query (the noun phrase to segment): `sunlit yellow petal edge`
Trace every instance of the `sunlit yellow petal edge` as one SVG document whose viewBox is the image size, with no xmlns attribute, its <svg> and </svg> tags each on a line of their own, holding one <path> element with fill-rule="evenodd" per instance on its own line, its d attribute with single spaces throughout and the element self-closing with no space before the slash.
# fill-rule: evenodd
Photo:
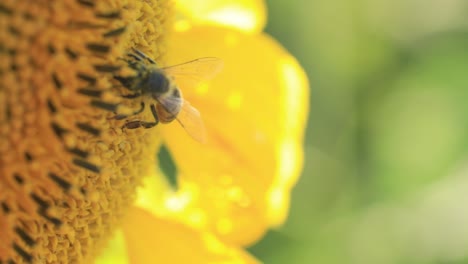
<svg viewBox="0 0 468 264">
<path fill-rule="evenodd" d="M 267 15 L 265 2 L 262 0 L 207 0 L 201 1 L 181 0 L 177 0 L 177 9 L 188 18 L 178 22 L 184 24 L 190 23 L 199 25 L 204 24 L 219 26 L 222 25 L 235 28 L 242 31 L 252 33 L 257 33 L 262 31 L 266 25 Z"/>
<path fill-rule="evenodd" d="M 268 198 L 269 202 L 268 215 L 269 222 L 273 227 L 281 225 L 285 220 L 288 214 L 288 210 L 290 203 L 290 191 L 297 181 L 302 170 L 304 155 L 303 145 L 305 128 L 307 120 L 309 101 L 309 86 L 306 74 L 295 58 L 285 52 L 279 59 L 280 65 L 278 74 L 282 77 L 283 82 L 280 96 L 284 99 L 279 118 L 285 122 L 282 131 L 278 131 L 280 139 L 277 146 L 278 164 L 277 175 L 269 191 Z"/>
</svg>

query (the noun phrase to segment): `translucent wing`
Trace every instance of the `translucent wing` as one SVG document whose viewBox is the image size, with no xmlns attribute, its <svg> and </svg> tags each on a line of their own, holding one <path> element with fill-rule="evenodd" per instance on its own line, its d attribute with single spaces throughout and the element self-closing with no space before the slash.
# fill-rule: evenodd
<svg viewBox="0 0 468 264">
<path fill-rule="evenodd" d="M 202 143 L 206 143 L 206 133 L 204 124 L 199 111 L 195 108 L 191 106 L 189 102 L 186 101 L 179 97 L 166 97 L 164 98 L 157 99 L 157 102 L 169 113 L 173 116 L 176 116 L 176 118 L 179 123 L 192 138 Z M 173 107 L 180 105 L 180 110 L 177 111 L 178 107 Z"/>
<path fill-rule="evenodd" d="M 206 58 L 201 58 L 191 61 L 163 68 L 161 69 L 174 79 L 178 86 L 184 89 L 194 87 L 200 83 L 211 79 L 222 70 L 223 66 L 223 62 L 221 59 L 213 57 L 204 57 Z"/>
<path fill-rule="evenodd" d="M 187 101 L 183 101 L 181 109 L 177 116 L 177 120 L 180 124 L 191 137 L 201 143 L 206 143 L 206 133 L 204 124 L 200 114 L 198 110 L 190 105 Z"/>
</svg>

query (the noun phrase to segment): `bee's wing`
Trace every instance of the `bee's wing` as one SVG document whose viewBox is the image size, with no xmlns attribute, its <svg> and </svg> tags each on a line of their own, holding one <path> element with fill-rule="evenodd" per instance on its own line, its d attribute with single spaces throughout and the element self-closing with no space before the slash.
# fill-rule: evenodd
<svg viewBox="0 0 468 264">
<path fill-rule="evenodd" d="M 170 76 L 173 77 L 178 86 L 184 89 L 190 89 L 190 87 L 194 87 L 200 83 L 211 79 L 222 70 L 223 66 L 223 62 L 220 58 L 210 57 L 205 57 L 179 64 L 163 68 L 161 69 L 165 72 Z"/>
<path fill-rule="evenodd" d="M 204 124 L 199 111 L 188 103 L 188 102 L 184 100 L 180 111 L 177 116 L 177 120 L 180 124 L 191 137 L 201 143 L 206 143 L 206 132 Z"/>
</svg>

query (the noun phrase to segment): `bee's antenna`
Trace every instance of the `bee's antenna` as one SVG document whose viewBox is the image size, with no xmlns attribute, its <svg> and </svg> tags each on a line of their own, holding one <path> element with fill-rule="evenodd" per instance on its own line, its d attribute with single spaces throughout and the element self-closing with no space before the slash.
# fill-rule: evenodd
<svg viewBox="0 0 468 264">
<path fill-rule="evenodd" d="M 140 61 L 144 60 L 145 58 L 149 63 L 154 64 L 156 64 L 156 62 L 144 53 L 141 51 L 135 48 L 132 48 L 132 50 L 134 53 L 135 54 L 130 54 L 128 55 Z"/>
</svg>

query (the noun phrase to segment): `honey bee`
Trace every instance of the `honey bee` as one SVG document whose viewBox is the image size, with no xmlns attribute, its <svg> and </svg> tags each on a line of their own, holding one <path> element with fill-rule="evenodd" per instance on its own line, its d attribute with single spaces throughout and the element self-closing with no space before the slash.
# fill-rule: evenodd
<svg viewBox="0 0 468 264">
<path fill-rule="evenodd" d="M 135 129 L 140 127 L 149 128 L 153 127 L 159 123 L 169 123 L 176 119 L 180 124 L 191 137 L 200 142 L 205 142 L 205 131 L 202 119 L 199 111 L 184 100 L 180 89 L 177 84 L 182 82 L 186 86 L 193 86 L 202 81 L 211 79 L 222 69 L 223 63 L 221 59 L 212 57 L 206 57 L 167 67 L 157 67 L 156 62 L 137 49 L 133 49 L 126 60 L 128 64 L 138 74 L 128 77 L 114 76 L 124 87 L 133 92 L 132 94 L 124 95 L 122 97 L 131 99 L 142 97 L 149 98 L 151 102 L 149 107 L 154 118 L 154 121 L 149 122 L 138 120 L 129 121 L 123 126 L 129 129 Z M 131 115 L 135 115 L 144 111 L 145 104 L 142 100 L 140 109 Z M 129 116 L 117 115 L 115 119 L 123 119 Z M 182 87 L 187 90 L 190 87 Z"/>
</svg>

